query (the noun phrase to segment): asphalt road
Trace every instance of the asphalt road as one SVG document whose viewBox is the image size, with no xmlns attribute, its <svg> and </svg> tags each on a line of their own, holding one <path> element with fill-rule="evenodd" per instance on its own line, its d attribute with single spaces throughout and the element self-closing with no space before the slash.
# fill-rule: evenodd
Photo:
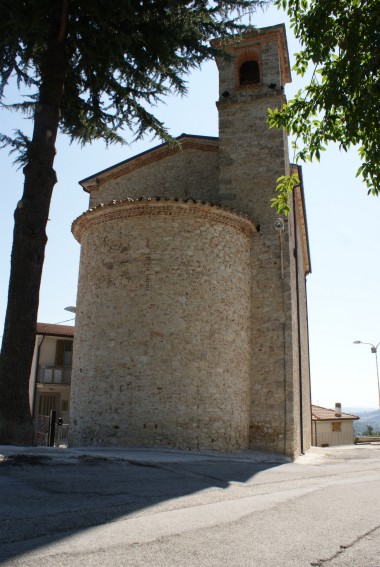
<svg viewBox="0 0 380 567">
<path fill-rule="evenodd" d="M 172 567 L 204 566 L 255 567 L 291 566 L 340 567 L 380 567 L 380 444 L 326 449 L 315 448 L 293 463 L 274 455 L 251 453 L 237 455 L 125 449 L 115 450 L 82 450 L 0 447 L 0 561 L 4 566 L 43 567 L 119 567 L 159 566 Z"/>
</svg>

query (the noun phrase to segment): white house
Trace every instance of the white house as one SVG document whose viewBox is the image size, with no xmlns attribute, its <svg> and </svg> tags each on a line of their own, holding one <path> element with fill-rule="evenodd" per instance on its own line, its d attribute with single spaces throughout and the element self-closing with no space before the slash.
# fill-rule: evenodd
<svg viewBox="0 0 380 567">
<path fill-rule="evenodd" d="M 30 408 L 34 419 L 37 419 L 38 415 L 49 415 L 51 410 L 57 410 L 57 418 L 61 417 L 64 423 L 69 423 L 72 353 L 75 326 L 37 323 L 37 331 L 29 387 Z"/>
<path fill-rule="evenodd" d="M 330 409 L 322 407 L 316 405 L 312 405 L 312 446 L 330 446 L 354 444 L 354 434 L 353 421 L 360 418 L 354 415 L 341 412 L 341 403 L 335 403 L 335 409 Z"/>
</svg>

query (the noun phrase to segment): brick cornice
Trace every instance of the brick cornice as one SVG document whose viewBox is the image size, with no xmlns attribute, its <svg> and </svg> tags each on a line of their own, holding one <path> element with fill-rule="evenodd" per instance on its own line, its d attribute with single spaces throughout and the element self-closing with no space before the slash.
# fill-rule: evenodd
<svg viewBox="0 0 380 567">
<path fill-rule="evenodd" d="M 101 204 L 96 207 L 85 212 L 72 222 L 72 232 L 77 241 L 81 242 L 82 235 L 92 226 L 120 218 L 153 217 L 161 216 L 171 218 L 179 218 L 192 217 L 197 219 L 208 220 L 227 225 L 232 226 L 248 235 L 257 230 L 253 222 L 246 214 L 227 207 L 189 199 L 170 199 L 155 197 L 157 198 L 141 198 L 137 200 L 129 199 L 121 201 L 113 201 L 106 204 Z"/>
</svg>

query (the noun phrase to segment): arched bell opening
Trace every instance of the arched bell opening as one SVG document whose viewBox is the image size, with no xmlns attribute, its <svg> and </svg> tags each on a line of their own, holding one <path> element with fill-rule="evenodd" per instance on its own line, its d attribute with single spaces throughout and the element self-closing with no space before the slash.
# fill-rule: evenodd
<svg viewBox="0 0 380 567">
<path fill-rule="evenodd" d="M 258 84 L 260 83 L 260 72 L 259 63 L 255 60 L 245 61 L 240 67 L 239 72 L 239 86 L 246 86 Z"/>
</svg>

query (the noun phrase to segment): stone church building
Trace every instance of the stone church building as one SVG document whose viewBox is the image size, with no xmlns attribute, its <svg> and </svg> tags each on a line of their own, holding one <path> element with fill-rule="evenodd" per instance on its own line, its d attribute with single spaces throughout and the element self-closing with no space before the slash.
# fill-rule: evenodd
<svg viewBox="0 0 380 567">
<path fill-rule="evenodd" d="M 218 106 L 219 116 L 219 138 L 182 134 L 178 139 L 181 149 L 163 144 L 83 180 L 80 185 L 90 194 L 90 209 L 73 222 L 73 234 L 81 245 L 81 253 L 72 382 L 71 421 L 71 445 L 124 445 L 229 451 L 260 449 L 294 456 L 310 447 L 311 429 L 310 390 L 305 276 L 311 271 L 302 184 L 294 190 L 291 216 L 281 219 L 270 206 L 277 178 L 291 171 L 286 132 L 267 128 L 268 107 L 278 107 L 285 101 L 284 86 L 291 78 L 284 25 L 250 31 L 224 47 L 233 57 L 217 59 L 220 81 Z"/>
</svg>

